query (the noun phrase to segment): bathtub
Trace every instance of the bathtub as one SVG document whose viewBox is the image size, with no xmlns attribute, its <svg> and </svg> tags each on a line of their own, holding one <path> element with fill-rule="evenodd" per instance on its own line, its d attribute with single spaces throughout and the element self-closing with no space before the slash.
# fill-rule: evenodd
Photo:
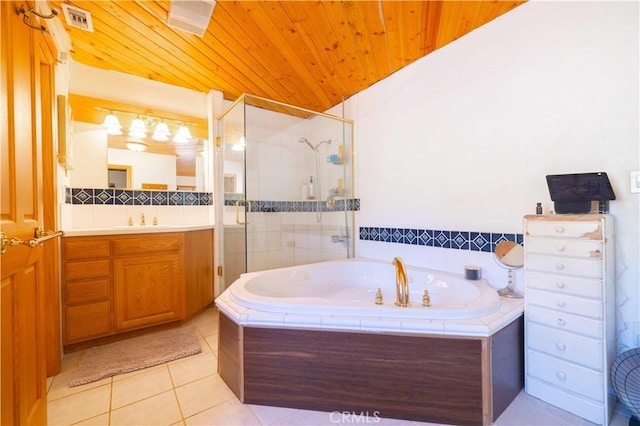
<svg viewBox="0 0 640 426">
<path fill-rule="evenodd" d="M 334 412 L 373 413 L 379 417 L 448 424 L 491 425 L 524 387 L 524 331 L 522 299 L 501 298 L 487 280 L 469 281 L 458 275 L 407 266 L 411 306 L 396 307 L 395 268 L 391 263 L 360 259 L 350 259 L 244 274 L 214 301 L 218 309 L 218 373 L 242 403 Z M 424 289 L 430 291 L 431 307 L 421 306 Z M 377 288 L 383 292 L 383 305 L 375 304 Z"/>
<path fill-rule="evenodd" d="M 395 268 L 391 261 L 385 262 L 360 258 L 325 262 L 244 274 L 214 300 L 218 309 L 241 325 L 290 327 L 295 328 L 351 330 L 355 331 L 419 333 L 488 336 L 494 333 L 523 313 L 523 299 L 501 298 L 487 280 L 469 281 L 461 275 L 407 266 L 411 305 L 407 307 L 396 307 Z M 431 306 L 422 306 L 423 290 L 429 290 Z M 382 290 L 384 304 L 374 304 L 378 287 Z"/>
<path fill-rule="evenodd" d="M 500 305 L 500 299 L 495 289 L 490 286 L 486 280 L 470 281 L 459 275 L 412 267 L 406 267 L 409 284 L 411 303 L 409 307 L 396 307 L 395 267 L 392 263 L 358 259 L 326 262 L 244 274 L 229 289 L 230 299 L 241 306 L 264 312 L 329 315 L 339 314 L 391 318 L 440 319 L 464 319 L 480 317 L 497 311 Z M 431 306 L 423 306 L 423 296 L 425 289 L 430 294 Z M 382 291 L 383 304 L 375 304 L 377 289 Z"/>
</svg>

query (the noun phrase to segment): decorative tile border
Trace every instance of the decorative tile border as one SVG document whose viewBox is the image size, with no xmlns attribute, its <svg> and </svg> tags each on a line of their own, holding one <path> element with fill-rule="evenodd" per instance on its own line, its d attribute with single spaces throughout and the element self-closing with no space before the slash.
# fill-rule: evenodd
<svg viewBox="0 0 640 426">
<path fill-rule="evenodd" d="M 332 208 L 328 207 L 326 201 L 294 201 L 272 201 L 250 200 L 252 212 L 274 213 L 285 212 L 316 212 L 319 206 L 321 212 L 350 211 L 356 211 L 360 210 L 360 199 L 337 199 Z M 235 206 L 237 200 L 243 199 L 243 194 L 228 193 L 224 195 L 224 206 Z"/>
<path fill-rule="evenodd" d="M 523 239 L 523 234 L 505 233 L 491 233 L 464 231 L 432 230 L 420 229 L 367 227 L 360 227 L 359 236 L 359 240 L 406 244 L 475 251 L 488 252 L 493 252 L 497 243 L 504 241 L 515 241 L 522 245 Z"/>
<path fill-rule="evenodd" d="M 208 192 L 175 191 L 153 190 L 130 190 L 114 189 L 92 188 L 65 188 L 65 203 L 70 204 L 93 205 L 157 205 L 180 206 L 191 205 L 196 206 L 213 205 L 213 194 Z"/>
</svg>

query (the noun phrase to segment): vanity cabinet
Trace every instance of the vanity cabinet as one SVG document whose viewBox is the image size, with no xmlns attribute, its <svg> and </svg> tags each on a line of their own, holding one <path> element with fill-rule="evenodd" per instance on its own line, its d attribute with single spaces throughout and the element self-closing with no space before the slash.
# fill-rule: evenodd
<svg viewBox="0 0 640 426">
<path fill-rule="evenodd" d="M 608 424 L 615 404 L 615 395 L 610 384 L 609 374 L 615 355 L 615 303 L 613 218 L 607 215 L 586 214 L 582 215 L 529 215 L 524 218 L 525 281 L 525 389 L 527 393 L 597 424 Z"/>
<path fill-rule="evenodd" d="M 142 234 L 65 237 L 62 241 L 63 344 L 69 345 L 111 335 L 188 318 L 213 303 L 213 228 L 186 232 L 146 233 Z"/>
<path fill-rule="evenodd" d="M 184 299 L 184 235 L 179 232 L 169 234 L 152 234 L 118 238 L 113 240 L 114 323 L 115 331 L 124 331 L 181 319 Z"/>
</svg>

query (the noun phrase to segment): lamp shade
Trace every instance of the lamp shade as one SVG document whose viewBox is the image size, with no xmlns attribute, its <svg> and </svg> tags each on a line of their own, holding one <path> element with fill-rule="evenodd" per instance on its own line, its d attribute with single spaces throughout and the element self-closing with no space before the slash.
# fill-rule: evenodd
<svg viewBox="0 0 640 426">
<path fill-rule="evenodd" d="M 176 133 L 173 139 L 174 142 L 179 143 L 185 143 L 189 142 L 192 138 L 192 137 L 188 128 L 182 124 Z"/>
<path fill-rule="evenodd" d="M 159 122 L 156 126 L 152 135 L 152 139 L 158 141 L 168 141 L 170 137 L 171 134 L 167 125 L 165 122 Z"/>
<path fill-rule="evenodd" d="M 122 126 L 120 123 L 118 118 L 113 113 L 109 113 L 105 118 L 102 124 L 107 130 L 107 134 L 112 135 L 122 135 Z"/>
<path fill-rule="evenodd" d="M 128 132 L 129 137 L 137 139 L 146 137 L 146 135 L 148 130 L 142 119 L 138 118 L 133 120 Z"/>
</svg>

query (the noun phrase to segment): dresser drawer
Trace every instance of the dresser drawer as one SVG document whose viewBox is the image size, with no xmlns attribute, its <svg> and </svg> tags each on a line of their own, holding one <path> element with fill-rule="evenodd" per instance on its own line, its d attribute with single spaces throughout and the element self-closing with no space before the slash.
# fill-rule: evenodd
<svg viewBox="0 0 640 426">
<path fill-rule="evenodd" d="M 603 296 L 603 287 L 602 280 L 598 278 L 591 278 L 571 277 L 557 274 L 533 271 L 527 271 L 525 274 L 525 280 L 527 289 L 534 288 L 551 291 L 563 294 L 573 295 L 601 300 Z"/>
<path fill-rule="evenodd" d="M 604 402 L 604 389 L 602 385 L 604 378 L 602 373 L 534 351 L 530 350 L 527 353 L 527 374 L 531 376 L 599 402 Z"/>
<path fill-rule="evenodd" d="M 603 367 L 603 341 L 590 338 L 558 330 L 531 322 L 528 322 L 526 326 L 526 338 L 528 350 L 533 349 L 598 371 L 602 371 Z"/>
<path fill-rule="evenodd" d="M 535 305 L 555 310 L 561 312 L 570 313 L 598 320 L 603 320 L 603 303 L 599 301 L 568 295 L 559 294 L 530 288 L 527 289 L 525 302 L 527 306 L 531 305 Z"/>
<path fill-rule="evenodd" d="M 103 240 L 97 239 L 93 238 L 63 239 L 64 254 L 66 260 L 82 259 L 104 257 L 109 257 L 109 240 L 105 239 Z"/>
<path fill-rule="evenodd" d="M 65 266 L 65 276 L 66 280 L 102 277 L 109 276 L 110 268 L 110 263 L 108 259 L 102 260 L 92 260 L 72 262 L 67 262 Z"/>
<path fill-rule="evenodd" d="M 70 281 L 65 284 L 65 301 L 67 305 L 72 305 L 91 302 L 101 300 L 105 300 L 111 298 L 110 289 L 110 281 L 107 277 L 102 279 Z"/>
<path fill-rule="evenodd" d="M 584 239 L 550 238 L 531 237 L 527 240 L 526 247 L 527 253 L 535 253 L 547 255 L 564 256 L 583 258 L 598 259 L 602 259 L 602 245 L 601 241 Z"/>
<path fill-rule="evenodd" d="M 553 310 L 537 306 L 527 305 L 525 313 L 527 320 L 538 323 L 565 331 L 579 334 L 598 339 L 603 339 L 603 321 L 592 319 Z"/>
<path fill-rule="evenodd" d="M 144 254 L 177 252 L 184 246 L 182 234 L 172 233 L 166 233 L 162 234 L 150 234 L 142 236 L 116 238 L 112 241 L 113 247 L 113 255 L 118 256 L 139 255 Z"/>
<path fill-rule="evenodd" d="M 525 265 L 526 270 L 535 270 L 551 272 L 564 275 L 571 275 L 597 278 L 601 278 L 602 274 L 602 263 L 600 259 L 575 258 L 536 254 L 528 253 L 525 259 Z"/>
<path fill-rule="evenodd" d="M 565 237 L 582 238 L 596 240 L 602 240 L 603 236 L 602 222 L 598 220 L 579 221 L 545 220 L 542 218 L 527 219 L 525 233 L 529 236 L 548 236 Z"/>
</svg>

